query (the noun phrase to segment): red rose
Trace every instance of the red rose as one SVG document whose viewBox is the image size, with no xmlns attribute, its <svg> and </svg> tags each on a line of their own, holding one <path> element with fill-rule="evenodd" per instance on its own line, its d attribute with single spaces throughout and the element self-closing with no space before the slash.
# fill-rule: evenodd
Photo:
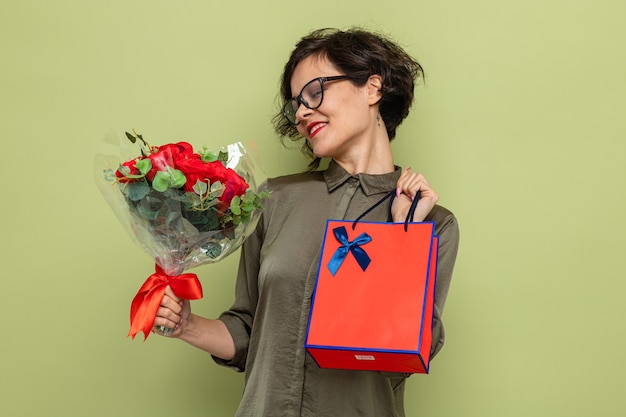
<svg viewBox="0 0 626 417">
<path fill-rule="evenodd" d="M 158 147 L 156 153 L 151 153 L 148 157 L 152 164 L 151 170 L 146 174 L 146 178 L 151 182 L 158 171 L 166 171 L 167 167 L 179 169 L 177 166 L 178 165 L 178 161 L 183 160 L 194 155 L 192 147 L 189 143 L 184 142 L 180 142 L 175 144 L 168 144 Z"/>
<path fill-rule="evenodd" d="M 231 169 L 225 167 L 220 161 L 208 162 L 203 162 L 199 155 L 195 154 L 187 158 L 179 160 L 177 166 L 185 175 L 187 180 L 184 189 L 189 192 L 194 192 L 193 188 L 198 180 L 206 183 L 208 179 L 212 183 L 219 181 L 225 186 L 225 190 L 220 200 L 229 204 L 235 195 L 242 195 L 249 186 L 244 179 Z"/>
<path fill-rule="evenodd" d="M 249 186 L 245 180 L 233 170 L 229 168 L 227 168 L 228 175 L 225 181 L 226 188 L 223 197 L 222 195 L 222 200 L 229 203 L 235 195 L 239 196 L 243 195 Z"/>
<path fill-rule="evenodd" d="M 119 183 L 125 183 L 135 181 L 138 179 L 129 179 L 125 177 L 128 175 L 140 175 L 139 170 L 135 166 L 136 162 L 143 159 L 141 156 L 132 160 L 125 162 L 121 165 L 130 169 L 129 174 L 124 174 L 120 172 L 120 169 L 116 170 L 115 174 L 118 179 Z"/>
</svg>

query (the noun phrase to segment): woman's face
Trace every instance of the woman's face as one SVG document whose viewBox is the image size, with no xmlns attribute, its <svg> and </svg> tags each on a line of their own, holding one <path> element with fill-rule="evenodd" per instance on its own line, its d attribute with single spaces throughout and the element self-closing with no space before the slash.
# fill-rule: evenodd
<svg viewBox="0 0 626 417">
<path fill-rule="evenodd" d="M 329 157 L 340 158 L 355 153 L 360 149 L 371 145 L 370 141 L 376 124 L 377 109 L 372 109 L 372 100 L 368 93 L 368 84 L 361 87 L 355 86 L 349 79 L 325 82 L 322 104 L 316 109 L 312 110 L 301 104 L 296 113 L 298 131 L 311 145 L 314 155 L 321 158 Z M 315 56 L 310 56 L 299 63 L 294 70 L 290 83 L 292 93 L 295 97 L 308 82 L 316 78 L 343 75 L 335 66 L 326 59 Z"/>
</svg>

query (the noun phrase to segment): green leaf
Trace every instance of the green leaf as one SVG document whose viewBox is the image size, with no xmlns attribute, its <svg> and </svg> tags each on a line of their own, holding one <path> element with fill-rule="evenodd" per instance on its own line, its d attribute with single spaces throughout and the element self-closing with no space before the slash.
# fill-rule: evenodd
<svg viewBox="0 0 626 417">
<path fill-rule="evenodd" d="M 106 169 L 104 170 L 103 171 L 103 175 L 105 180 L 111 182 L 115 181 L 117 178 L 114 171 L 111 169 Z"/>
<path fill-rule="evenodd" d="M 208 187 L 207 183 L 203 182 L 204 181 L 197 180 L 194 186 L 193 185 L 193 190 L 199 195 L 203 196 L 207 193 Z"/>
<path fill-rule="evenodd" d="M 228 152 L 220 151 L 217 159 L 225 166 L 227 165 L 228 161 Z"/>
<path fill-rule="evenodd" d="M 125 189 L 125 193 L 131 201 L 139 201 L 145 197 L 150 191 L 149 185 L 145 182 L 141 181 L 142 182 L 134 182 L 126 184 Z"/>
<path fill-rule="evenodd" d="M 239 215 L 241 214 L 241 210 L 240 203 L 241 201 L 239 197 L 238 196 L 234 196 L 232 200 L 231 199 L 230 208 L 231 212 L 235 215 Z"/>
<path fill-rule="evenodd" d="M 142 159 L 138 160 L 135 164 L 135 166 L 140 173 L 144 176 L 152 169 L 152 164 L 150 160 L 151 159 L 145 158 L 147 159 Z"/>
<path fill-rule="evenodd" d="M 241 198 L 243 203 L 245 204 L 247 203 L 254 202 L 255 198 L 256 198 L 254 194 L 250 192 L 247 191 Z"/>
<path fill-rule="evenodd" d="M 205 148 L 203 152 L 201 154 L 201 160 L 204 162 L 212 162 L 217 161 L 218 157 L 215 153 Z"/>
<path fill-rule="evenodd" d="M 250 212 L 254 210 L 255 209 L 255 205 L 254 202 L 244 202 L 244 203 L 241 207 L 243 211 L 248 212 Z"/>
<path fill-rule="evenodd" d="M 134 137 L 131 133 L 127 132 L 125 132 L 126 136 L 130 141 L 130 142 L 134 144 L 136 141 L 135 135 Z"/>
<path fill-rule="evenodd" d="M 223 184 L 219 181 L 215 181 L 217 182 L 212 183 L 210 189 L 211 193 L 215 193 L 219 191 L 223 188 Z M 221 193 L 220 194 L 221 196 Z"/>
<path fill-rule="evenodd" d="M 202 200 L 200 196 L 196 194 L 191 192 L 186 192 L 188 193 L 185 193 L 188 199 L 189 206 L 193 208 L 195 208 L 201 206 L 202 202 Z"/>
<path fill-rule="evenodd" d="M 118 169 L 119 172 L 124 176 L 125 176 L 129 175 L 131 171 L 129 166 L 120 165 Z"/>
<path fill-rule="evenodd" d="M 186 182 L 186 178 L 183 172 L 177 169 L 174 169 L 168 168 L 168 172 L 170 176 L 170 186 L 173 188 L 179 188 L 183 186 Z"/>
<path fill-rule="evenodd" d="M 162 192 L 166 191 L 169 186 L 170 182 L 170 177 L 166 172 L 162 171 L 158 171 L 153 179 L 152 183 L 152 187 L 157 191 Z"/>
<path fill-rule="evenodd" d="M 204 245 L 201 248 L 205 254 L 207 256 L 211 258 L 216 258 L 220 256 L 222 252 L 222 248 L 220 244 L 218 243 L 211 242 Z"/>
<path fill-rule="evenodd" d="M 158 210 L 151 210 L 148 208 L 140 205 L 139 207 L 138 205 L 138 210 L 142 217 L 153 221 L 157 219 L 159 212 Z"/>
<path fill-rule="evenodd" d="M 214 198 L 208 201 L 205 201 L 204 204 L 205 209 L 207 209 L 216 205 L 220 202 L 219 201 L 217 198 Z"/>
</svg>

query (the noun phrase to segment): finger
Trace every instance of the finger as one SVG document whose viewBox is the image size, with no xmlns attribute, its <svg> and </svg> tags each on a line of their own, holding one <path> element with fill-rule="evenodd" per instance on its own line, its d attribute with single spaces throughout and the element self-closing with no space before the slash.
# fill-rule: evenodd
<svg viewBox="0 0 626 417">
<path fill-rule="evenodd" d="M 398 180 L 396 186 L 396 197 L 400 197 L 402 193 L 403 184 L 404 184 L 406 180 L 411 174 L 411 167 L 407 167 L 404 171 L 402 171 L 401 175 Z"/>
<path fill-rule="evenodd" d="M 397 187 L 403 191 L 404 191 L 410 188 L 414 188 L 415 185 L 422 182 L 426 185 L 429 185 L 425 178 L 421 173 L 415 172 L 410 171 L 411 168 L 407 168 L 401 175 L 397 182 Z"/>
<path fill-rule="evenodd" d="M 177 325 L 172 323 L 173 322 L 162 320 L 155 320 L 154 325 L 155 326 L 151 329 L 157 334 L 162 335 L 172 336 L 174 332 L 178 329 Z M 165 333 L 162 329 L 166 329 L 166 335 Z"/>
<path fill-rule="evenodd" d="M 420 173 L 411 173 L 404 181 L 402 185 L 402 192 L 408 195 L 413 199 L 417 194 L 418 191 L 422 193 L 422 195 L 426 194 L 432 190 L 430 185 L 424 176 Z"/>
<path fill-rule="evenodd" d="M 425 188 L 424 184 L 421 182 L 417 176 L 413 176 L 408 178 L 402 186 L 402 193 L 408 196 L 412 200 L 414 199 L 418 192 Z"/>
<path fill-rule="evenodd" d="M 157 320 L 155 320 L 154 327 L 153 325 L 152 331 L 157 334 L 164 336 L 173 336 L 174 332 L 179 329 L 174 325 L 167 321 Z"/>
<path fill-rule="evenodd" d="M 162 326 L 170 328 L 176 328 L 182 321 L 182 316 L 179 315 L 164 307 L 160 307 L 155 318 L 154 325 L 155 327 Z"/>
<path fill-rule="evenodd" d="M 160 307 L 168 310 L 172 312 L 173 314 L 180 315 L 182 310 L 182 305 L 166 295 L 167 296 L 164 296 L 161 302 Z"/>
<path fill-rule="evenodd" d="M 172 309 L 168 307 L 160 306 L 157 311 L 157 312 L 156 316 L 159 317 L 176 322 L 180 321 L 181 316 L 179 311 L 172 310 Z"/>
<path fill-rule="evenodd" d="M 177 303 L 179 303 L 181 300 L 174 292 L 170 286 L 168 285 L 165 290 L 165 295 L 166 295 L 172 299 Z"/>
<path fill-rule="evenodd" d="M 182 310 L 183 300 L 176 296 L 170 286 L 167 286 L 165 292 L 163 299 L 162 297 L 161 305 L 169 308 L 178 313 Z"/>
</svg>

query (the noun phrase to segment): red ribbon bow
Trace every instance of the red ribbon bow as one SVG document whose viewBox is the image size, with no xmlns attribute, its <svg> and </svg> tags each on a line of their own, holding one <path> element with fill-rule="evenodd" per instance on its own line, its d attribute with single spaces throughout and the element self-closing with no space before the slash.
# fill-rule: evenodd
<svg viewBox="0 0 626 417">
<path fill-rule="evenodd" d="M 183 274 L 176 276 L 167 275 L 161 267 L 157 264 L 155 266 L 156 272 L 147 279 L 137 293 L 132 302 L 130 315 L 131 327 L 129 334 L 134 339 L 137 333 L 141 331 L 144 333 L 144 341 L 147 339 L 154 324 L 156 314 L 165 293 L 165 289 L 169 285 L 178 297 L 189 300 L 196 300 L 202 298 L 202 288 L 199 280 L 196 274 L 190 273 Z"/>
</svg>

